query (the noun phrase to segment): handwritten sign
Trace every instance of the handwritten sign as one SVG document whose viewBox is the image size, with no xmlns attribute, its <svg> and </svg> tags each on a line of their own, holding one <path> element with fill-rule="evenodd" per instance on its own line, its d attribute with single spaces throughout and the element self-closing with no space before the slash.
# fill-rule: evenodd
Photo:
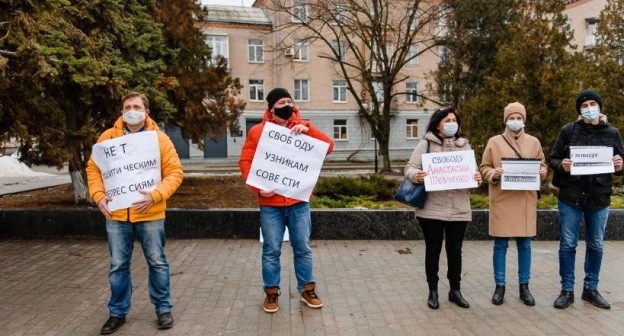
<svg viewBox="0 0 624 336">
<path fill-rule="evenodd" d="M 572 175 L 585 175 L 609 173 L 614 173 L 614 165 L 612 160 L 613 154 L 613 148 L 604 146 L 570 146 L 570 158 L 572 162 L 570 173 Z"/>
<path fill-rule="evenodd" d="M 476 170 L 476 162 L 473 149 L 465 151 L 457 151 L 447 152 L 427 153 L 422 155 L 423 168 L 428 174 L 425 178 L 425 190 L 432 191 L 473 188 L 479 186 L 474 177 Z"/>
<path fill-rule="evenodd" d="M 501 159 L 503 173 L 501 177 L 501 190 L 540 190 L 540 177 L 541 159 Z"/>
<path fill-rule="evenodd" d="M 317 181 L 329 144 L 325 142 L 303 134 L 295 135 L 287 128 L 267 122 L 264 127 L 252 163 L 249 175 L 246 182 L 247 184 L 263 190 L 274 191 L 280 195 L 307 202 Z"/>
<path fill-rule="evenodd" d="M 108 204 L 111 211 L 132 207 L 132 203 L 138 201 L 144 197 L 139 190 L 153 190 L 161 181 L 161 173 L 160 150 L 156 131 L 147 131 L 127 135 L 100 142 L 94 145 L 92 149 L 92 157 L 102 174 L 106 195 L 113 199 Z"/>
</svg>

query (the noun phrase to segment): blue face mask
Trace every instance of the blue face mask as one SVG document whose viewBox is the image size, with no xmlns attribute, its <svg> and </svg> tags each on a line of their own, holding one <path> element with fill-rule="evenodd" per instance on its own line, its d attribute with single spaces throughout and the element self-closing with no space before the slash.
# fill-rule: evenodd
<svg viewBox="0 0 624 336">
<path fill-rule="evenodd" d="M 510 120 L 506 122 L 506 124 L 507 128 L 511 130 L 513 132 L 517 132 L 524 128 L 524 122 L 520 120 Z"/>
<path fill-rule="evenodd" d="M 594 121 L 599 115 L 599 107 L 597 106 L 592 106 L 585 108 L 581 108 L 580 112 L 583 119 L 590 122 Z"/>
<path fill-rule="evenodd" d="M 444 124 L 442 132 L 444 136 L 449 137 L 450 137 L 454 136 L 457 132 L 459 128 L 458 124 L 455 122 L 448 122 Z"/>
</svg>

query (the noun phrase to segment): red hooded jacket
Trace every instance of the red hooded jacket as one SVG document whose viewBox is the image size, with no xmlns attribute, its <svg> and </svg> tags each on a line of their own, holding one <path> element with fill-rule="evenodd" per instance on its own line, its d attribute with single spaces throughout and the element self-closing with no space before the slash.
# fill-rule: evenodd
<svg viewBox="0 0 624 336">
<path fill-rule="evenodd" d="M 252 127 L 249 131 L 241 152 L 239 163 L 242 177 L 246 182 L 251 168 L 253 158 L 257 149 L 258 143 L 266 122 L 272 122 L 272 113 L 267 109 L 264 114 L 262 122 Z M 290 128 L 298 124 L 302 124 L 308 127 L 307 135 L 328 143 L 329 145 L 327 152 L 328 155 L 333 150 L 334 144 L 333 140 L 318 129 L 309 121 L 301 120 L 300 113 L 296 107 L 293 107 L 293 113 L 285 127 Z M 260 195 L 258 188 L 250 186 L 250 189 L 258 196 L 258 202 L 260 206 L 275 206 L 279 207 L 290 206 L 302 202 L 302 201 L 290 198 L 277 194 L 271 197 L 264 197 Z"/>
</svg>

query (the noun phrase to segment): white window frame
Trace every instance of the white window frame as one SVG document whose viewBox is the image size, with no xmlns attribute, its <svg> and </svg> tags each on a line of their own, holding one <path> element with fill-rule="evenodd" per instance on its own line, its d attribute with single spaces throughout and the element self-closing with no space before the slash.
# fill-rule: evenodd
<svg viewBox="0 0 624 336">
<path fill-rule="evenodd" d="M 408 50 L 408 58 L 412 58 L 408 61 L 407 65 L 418 65 L 419 61 L 418 52 L 418 45 L 416 44 L 411 44 Z"/>
<path fill-rule="evenodd" d="M 344 3 L 334 3 L 333 5 L 332 3 L 331 11 L 333 19 L 332 24 L 337 25 L 342 25 L 346 23 L 346 19 L 347 5 Z"/>
<path fill-rule="evenodd" d="M 305 62 L 309 61 L 309 45 L 306 41 L 296 40 L 295 40 L 293 44 L 293 48 L 294 52 L 293 59 L 294 61 Z"/>
<path fill-rule="evenodd" d="M 332 58 L 336 60 L 345 61 L 346 61 L 346 57 L 347 49 L 346 41 L 337 40 L 333 40 L 332 43 Z M 338 51 L 339 55 L 339 59 L 335 57 L 334 52 L 334 51 Z"/>
<path fill-rule="evenodd" d="M 308 1 L 306 0 L 291 0 L 292 10 L 292 12 L 291 21 L 295 23 L 304 23 L 308 21 L 308 12 L 309 14 Z"/>
<path fill-rule="evenodd" d="M 347 81 L 345 80 L 333 80 L 332 83 L 332 98 L 334 103 L 347 103 Z"/>
<path fill-rule="evenodd" d="M 294 82 L 294 101 L 302 101 L 306 102 L 309 101 L 309 80 L 307 79 L 295 79 Z"/>
<path fill-rule="evenodd" d="M 418 83 L 416 82 L 406 82 L 406 91 L 405 89 L 406 95 L 406 103 L 411 104 L 415 104 L 420 103 L 420 98 L 418 95 Z"/>
<path fill-rule="evenodd" d="M 249 100 L 252 101 L 257 102 L 261 102 L 265 99 L 264 92 L 264 80 L 258 79 L 249 79 L 248 85 L 249 89 Z M 252 93 L 252 90 L 255 90 L 255 94 Z M 251 82 L 253 81 L 254 83 Z"/>
<path fill-rule="evenodd" d="M 348 141 L 349 137 L 348 136 L 348 120 L 346 119 L 334 119 L 333 122 L 333 139 L 337 141 Z"/>
<path fill-rule="evenodd" d="M 224 57 L 227 61 L 229 67 L 229 39 L 227 35 L 206 35 L 205 41 L 212 50 L 212 61 L 215 65 L 219 56 Z"/>
<path fill-rule="evenodd" d="M 418 126 L 419 120 L 417 119 L 407 119 L 406 122 L 406 139 L 418 139 Z"/>
<path fill-rule="evenodd" d="M 380 81 L 375 81 L 371 83 L 375 92 L 373 93 L 376 95 L 377 99 L 380 103 L 384 101 L 384 94 L 383 83 Z"/>
<path fill-rule="evenodd" d="M 438 45 L 438 60 L 439 64 L 450 62 L 450 51 L 448 47 L 444 45 L 440 45 L 439 47 Z"/>
<path fill-rule="evenodd" d="M 264 63 L 264 41 L 260 39 L 248 39 L 248 61 L 251 63 Z"/>
</svg>

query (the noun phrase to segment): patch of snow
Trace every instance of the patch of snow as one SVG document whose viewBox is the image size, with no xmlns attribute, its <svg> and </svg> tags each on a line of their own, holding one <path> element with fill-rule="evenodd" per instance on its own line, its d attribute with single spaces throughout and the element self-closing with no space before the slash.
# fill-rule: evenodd
<svg viewBox="0 0 624 336">
<path fill-rule="evenodd" d="M 21 162 L 13 155 L 9 156 L 0 156 L 0 177 L 19 177 L 52 176 L 52 174 L 45 173 L 41 172 L 36 172 L 32 170 L 25 164 Z"/>
</svg>

